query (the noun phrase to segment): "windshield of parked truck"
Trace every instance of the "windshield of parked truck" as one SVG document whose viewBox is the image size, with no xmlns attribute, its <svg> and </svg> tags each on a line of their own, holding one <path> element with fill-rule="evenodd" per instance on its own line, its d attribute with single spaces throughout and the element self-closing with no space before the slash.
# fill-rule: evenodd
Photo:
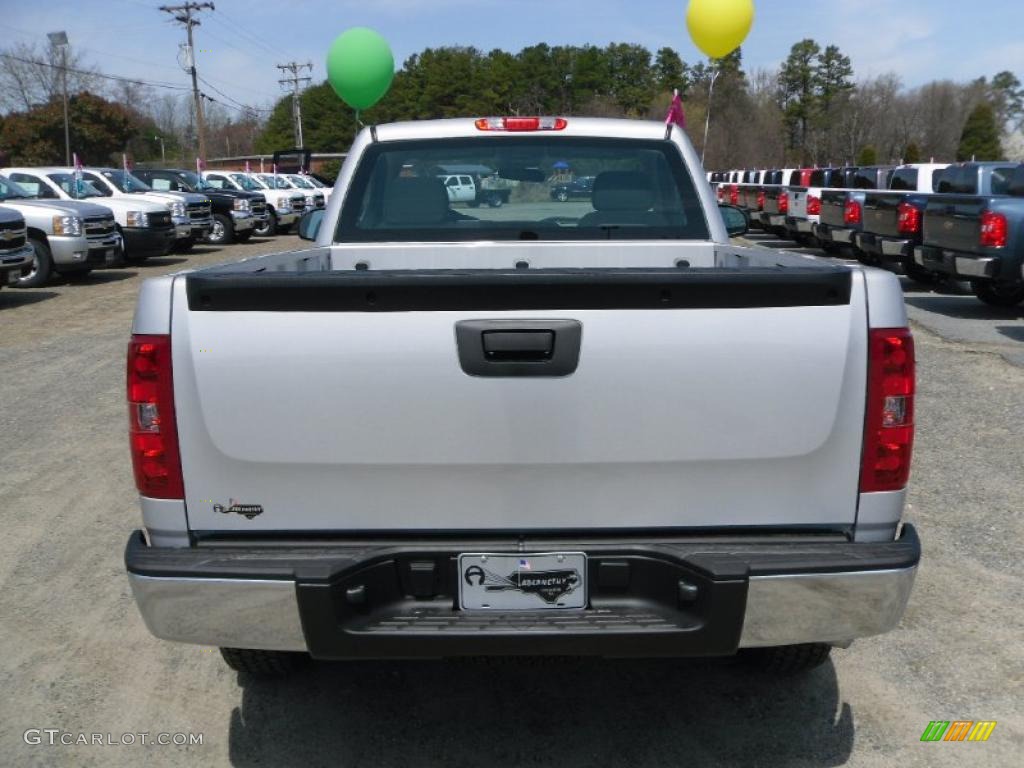
<svg viewBox="0 0 1024 768">
<path fill-rule="evenodd" d="M 101 172 L 103 177 L 106 179 L 122 192 L 127 193 L 147 192 L 152 191 L 150 187 L 133 175 L 122 170 L 109 170 Z"/>
<path fill-rule="evenodd" d="M 88 181 L 84 179 L 76 179 L 74 175 L 70 173 L 52 173 L 47 175 L 49 179 L 59 186 L 67 195 L 75 199 L 82 199 L 105 196 Z"/>
<path fill-rule="evenodd" d="M 290 175 L 286 176 L 295 186 L 304 189 L 313 189 L 316 187 L 303 177 L 299 175 Z"/>
<path fill-rule="evenodd" d="M 290 189 L 291 187 L 283 177 L 270 174 L 258 174 L 257 178 L 265 184 L 268 189 Z"/>
<path fill-rule="evenodd" d="M 665 141 L 535 136 L 531 137 L 471 138 L 376 144 L 365 151 L 348 192 L 336 236 L 339 241 L 449 241 L 491 239 L 534 240 L 629 239 L 709 239 L 709 229 L 695 186 L 675 145 Z M 494 190 L 478 192 L 474 186 L 445 186 L 443 167 L 479 165 L 497 169 L 500 183 Z M 558 194 L 577 177 L 594 176 L 593 187 L 580 194 Z"/>
<path fill-rule="evenodd" d="M 14 182 L 0 175 L 0 200 L 29 199 L 32 197 L 27 191 Z"/>
<path fill-rule="evenodd" d="M 216 189 L 211 185 L 197 173 L 190 171 L 181 171 L 176 174 L 181 181 L 193 191 L 211 190 Z"/>
<path fill-rule="evenodd" d="M 254 180 L 241 173 L 230 174 L 230 178 L 241 187 L 244 191 L 260 191 L 264 188 Z"/>
</svg>

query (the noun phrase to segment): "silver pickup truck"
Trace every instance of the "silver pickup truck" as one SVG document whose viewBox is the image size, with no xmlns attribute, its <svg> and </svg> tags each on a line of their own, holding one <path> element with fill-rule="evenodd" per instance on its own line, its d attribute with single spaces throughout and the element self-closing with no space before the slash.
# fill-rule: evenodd
<svg viewBox="0 0 1024 768">
<path fill-rule="evenodd" d="M 907 605 L 921 550 L 913 525 L 901 524 L 913 439 L 914 353 L 900 287 L 894 274 L 730 243 L 746 229 L 742 212 L 716 206 L 692 146 L 681 131 L 655 122 L 518 117 L 447 120 L 374 126 L 358 134 L 327 208 L 305 214 L 299 231 L 314 247 L 146 280 L 140 292 L 128 355 L 129 436 L 144 527 L 130 534 L 124 558 L 134 596 L 149 630 L 162 639 L 218 646 L 231 667 L 256 674 L 285 672 L 301 659 L 409 658 L 472 655 L 745 656 L 776 669 L 799 670 L 824 662 L 831 647 L 895 628 Z M 501 209 L 453 209 L 435 168 L 456 162 L 485 164 L 518 185 Z M 589 199 L 552 203 L 548 170 L 560 160 L 596 178 Z"/>
</svg>

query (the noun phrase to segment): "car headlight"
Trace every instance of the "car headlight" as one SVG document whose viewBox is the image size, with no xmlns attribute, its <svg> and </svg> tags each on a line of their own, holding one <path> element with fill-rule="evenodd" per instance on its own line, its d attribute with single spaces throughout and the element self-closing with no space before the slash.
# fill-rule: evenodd
<svg viewBox="0 0 1024 768">
<path fill-rule="evenodd" d="M 234 210 L 239 211 L 246 211 L 250 210 L 250 203 L 248 199 L 239 198 L 234 200 L 233 206 Z"/>
<path fill-rule="evenodd" d="M 53 229 L 55 235 L 74 236 L 82 236 L 82 219 L 76 216 L 57 215 L 53 217 Z"/>
<path fill-rule="evenodd" d="M 149 224 L 148 216 L 146 212 L 136 211 L 129 211 L 127 214 L 127 226 L 135 228 L 146 228 Z"/>
<path fill-rule="evenodd" d="M 178 202 L 168 203 L 168 208 L 171 212 L 173 217 L 181 218 L 186 216 L 186 208 L 184 202 Z"/>
<path fill-rule="evenodd" d="M 316 198 L 311 195 L 310 196 L 306 196 L 306 200 L 307 206 L 311 208 L 316 207 Z"/>
<path fill-rule="evenodd" d="M 279 212 L 286 213 L 291 211 L 291 205 L 290 201 L 286 198 L 280 198 L 278 201 L 278 208 Z"/>
</svg>

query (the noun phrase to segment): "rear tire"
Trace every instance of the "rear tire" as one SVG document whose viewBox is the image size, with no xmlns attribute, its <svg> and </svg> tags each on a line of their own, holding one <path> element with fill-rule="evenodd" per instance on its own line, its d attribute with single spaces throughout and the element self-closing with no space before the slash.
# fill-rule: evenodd
<svg viewBox="0 0 1024 768">
<path fill-rule="evenodd" d="M 557 201 L 564 203 L 569 201 L 569 196 L 567 192 L 562 191 L 558 193 L 556 197 Z"/>
<path fill-rule="evenodd" d="M 495 194 L 488 197 L 487 203 L 490 208 L 499 208 L 503 206 L 504 200 L 500 195 Z"/>
<path fill-rule="evenodd" d="M 1012 307 L 1024 301 L 1024 285 L 1018 284 L 1003 284 L 979 281 L 972 283 L 972 290 L 977 298 L 988 305 L 998 307 Z"/>
<path fill-rule="evenodd" d="M 765 673 L 781 676 L 790 676 L 805 673 L 827 662 L 831 651 L 831 646 L 823 643 L 811 643 L 795 645 L 748 649 L 741 652 L 746 661 Z"/>
<path fill-rule="evenodd" d="M 31 288 L 40 287 L 48 283 L 53 273 L 53 263 L 51 251 L 44 241 L 34 238 L 30 238 L 29 242 L 32 246 L 34 251 L 33 261 L 29 273 L 18 280 L 14 287 L 25 288 Z"/>
<path fill-rule="evenodd" d="M 251 649 L 226 648 L 222 647 L 220 651 L 223 659 L 228 666 L 235 671 L 259 678 L 279 678 L 287 676 L 301 666 L 309 658 L 306 654 L 300 653 Z"/>
</svg>

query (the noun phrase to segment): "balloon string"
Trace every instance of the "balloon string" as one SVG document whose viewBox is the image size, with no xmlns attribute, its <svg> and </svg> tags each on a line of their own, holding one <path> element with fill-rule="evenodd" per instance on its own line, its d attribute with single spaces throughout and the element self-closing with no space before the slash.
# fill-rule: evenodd
<svg viewBox="0 0 1024 768">
<path fill-rule="evenodd" d="M 360 118 L 360 110 L 357 109 L 355 112 L 355 118 L 358 125 L 361 128 L 365 127 Z"/>
</svg>

